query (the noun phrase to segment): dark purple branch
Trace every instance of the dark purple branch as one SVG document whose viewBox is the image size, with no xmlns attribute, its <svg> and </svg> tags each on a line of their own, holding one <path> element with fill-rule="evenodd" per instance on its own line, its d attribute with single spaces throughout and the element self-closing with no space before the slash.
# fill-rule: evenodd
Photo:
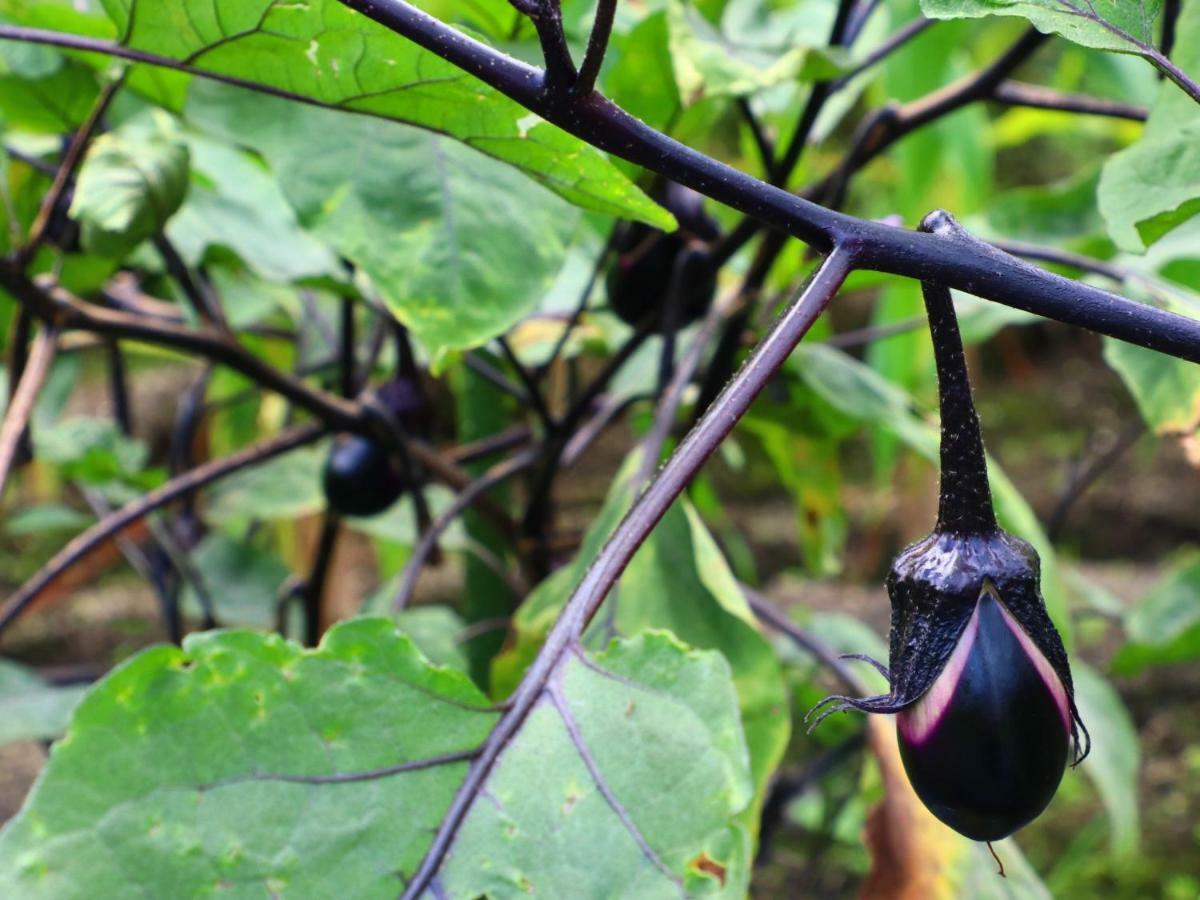
<svg viewBox="0 0 1200 900">
<path fill-rule="evenodd" d="M 691 431 L 615 530 L 580 581 L 511 699 L 508 709 L 489 735 L 452 802 L 429 850 L 405 891 L 406 900 L 420 898 L 436 874 L 457 833 L 501 753 L 518 732 L 533 706 L 543 696 L 555 672 L 647 536 L 730 431 L 829 303 L 850 271 L 851 255 L 838 249 L 819 267 L 802 295 L 785 313 L 700 422 Z"/>
<path fill-rule="evenodd" d="M 102 542 L 115 535 L 144 516 L 180 497 L 188 495 L 240 469 L 257 464 L 316 440 L 326 433 L 319 425 L 306 425 L 251 446 L 228 456 L 202 465 L 166 483 L 100 521 L 72 540 L 0 606 L 0 633 L 4 632 L 41 592 Z"/>
<path fill-rule="evenodd" d="M 547 406 L 540 387 L 534 376 L 524 365 L 516 354 L 508 340 L 504 336 L 497 337 L 497 343 L 510 367 L 514 372 L 523 387 L 532 408 L 546 430 L 553 429 L 555 421 Z"/>
<path fill-rule="evenodd" d="M 337 515 L 327 512 L 323 518 L 321 530 L 310 570 L 303 589 L 304 629 L 304 638 L 307 646 L 315 647 L 320 639 L 322 627 L 323 602 L 332 558 L 340 532 L 340 521 Z"/>
<path fill-rule="evenodd" d="M 886 59 L 928 28 L 935 24 L 937 21 L 922 17 L 914 20 L 901 28 L 887 38 L 852 68 L 832 82 L 831 91 L 838 91 L 855 78 Z"/>
<path fill-rule="evenodd" d="M 341 0 L 350 6 L 469 72 L 555 124 L 606 151 L 690 187 L 828 253 L 836 243 L 852 253 L 854 266 L 940 283 L 982 297 L 1192 361 L 1200 361 L 1200 322 L 1133 302 L 1107 292 L 1048 273 L 1004 255 L 983 252 L 974 242 L 947 239 L 943 233 L 924 234 L 844 215 L 775 188 L 677 142 L 637 120 L 597 94 L 567 102 L 546 98 L 540 71 L 472 39 L 401 0 Z M 1022 61 L 1043 39 L 1037 33 L 1028 35 L 988 71 L 982 83 L 987 92 L 1009 76 L 1015 55 Z M 967 102 L 961 95 L 938 93 L 917 110 L 914 123 L 936 116 L 948 106 Z"/>
<path fill-rule="evenodd" d="M 33 258 L 46 235 L 55 210 L 68 190 L 94 134 L 100 126 L 108 109 L 124 82 L 126 73 L 122 71 L 116 78 L 104 85 L 93 104 L 87 118 L 73 136 L 48 192 L 44 197 L 32 225 L 27 242 L 17 253 L 18 262 L 23 265 Z"/>
<path fill-rule="evenodd" d="M 583 62 L 573 89 L 577 94 L 586 95 L 594 89 L 606 52 L 613 25 L 618 0 L 598 0 L 595 16 Z"/>
</svg>

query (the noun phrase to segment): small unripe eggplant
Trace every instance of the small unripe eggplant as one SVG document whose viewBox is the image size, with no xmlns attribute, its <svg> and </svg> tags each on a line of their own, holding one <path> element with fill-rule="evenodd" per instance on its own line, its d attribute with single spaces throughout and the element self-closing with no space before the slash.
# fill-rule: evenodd
<svg viewBox="0 0 1200 900">
<path fill-rule="evenodd" d="M 666 304 L 670 297 L 678 297 L 678 308 L 673 311 L 673 326 L 680 329 L 702 317 L 711 305 L 716 289 L 715 275 L 704 251 L 705 246 L 720 236 L 719 225 L 705 210 L 703 195 L 672 182 L 667 184 L 660 198 L 663 205 L 676 217 L 679 227 L 675 232 L 665 233 L 639 223 L 629 223 L 621 227 L 615 239 L 617 258 L 605 279 L 609 304 L 615 314 L 630 326 L 637 327 L 649 318 L 657 317 L 659 329 L 667 323 Z"/>
<path fill-rule="evenodd" d="M 407 486 L 405 477 L 390 454 L 374 440 L 358 435 L 345 434 L 335 438 L 325 465 L 323 476 L 323 488 L 329 508 L 343 515 L 365 517 L 383 512 L 399 498 Z"/>
<path fill-rule="evenodd" d="M 1053 798 L 1074 744 L 1074 765 L 1085 758 L 1090 741 L 1081 749 L 1080 732 L 1088 739 L 1075 703 L 1067 654 L 1040 595 L 1040 561 L 1032 545 L 999 529 L 994 514 L 978 418 L 974 407 L 959 333 L 948 289 L 926 284 L 924 290 L 937 364 L 941 413 L 941 476 L 938 519 L 933 533 L 899 553 L 886 580 L 892 611 L 888 669 L 889 694 L 869 698 L 831 697 L 819 704 L 819 721 L 833 712 L 849 709 L 896 715 L 901 758 L 917 795 L 936 817 L 963 835 L 982 842 L 1002 839 L 1036 818 Z"/>
</svg>

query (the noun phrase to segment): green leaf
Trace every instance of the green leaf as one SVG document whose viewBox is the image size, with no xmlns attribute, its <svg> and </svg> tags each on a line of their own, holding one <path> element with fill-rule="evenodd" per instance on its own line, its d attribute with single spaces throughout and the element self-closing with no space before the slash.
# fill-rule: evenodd
<svg viewBox="0 0 1200 900">
<path fill-rule="evenodd" d="M 236 540 L 218 532 L 206 536 L 192 551 L 192 565 L 214 605 L 217 620 L 224 626 L 234 625 L 273 628 L 276 621 L 276 607 L 280 597 L 280 590 L 289 575 L 289 569 L 279 558 L 245 540 Z M 184 609 L 198 619 L 202 606 L 193 586 L 188 583 L 183 595 Z"/>
<path fill-rule="evenodd" d="M 667 11 L 671 55 L 676 81 L 685 104 L 691 104 L 705 97 L 742 96 L 792 81 L 834 78 L 843 71 L 845 62 L 834 48 L 790 45 L 778 54 L 760 50 L 749 49 L 723 36 L 689 0 L 667 0 Z"/>
<path fill-rule="evenodd" d="M 1169 665 L 1200 659 L 1200 554 L 1189 553 L 1177 560 L 1166 573 L 1128 615 L 1126 625 L 1129 641 L 1117 654 L 1113 661 L 1113 671 L 1126 675 L 1135 674 L 1149 665 Z"/>
<path fill-rule="evenodd" d="M 1099 205 L 1113 239 L 1121 249 L 1139 253 L 1200 212 L 1200 111 L 1200 106 L 1170 83 L 1163 83 L 1140 141 L 1111 157 L 1105 165 L 1099 189 Z M 1177 47 L 1173 62 L 1193 78 L 1200 78 L 1200 9 L 1194 4 L 1184 4 L 1177 23 Z"/>
<path fill-rule="evenodd" d="M 691 646 L 719 651 L 732 668 L 755 781 L 756 802 L 746 819 L 750 829 L 757 830 L 757 811 L 769 779 L 785 750 L 790 734 L 787 700 L 779 664 L 769 641 L 762 635 L 741 591 L 717 545 L 689 503 L 681 502 L 671 508 L 636 554 L 583 638 L 589 646 L 603 645 L 612 634 L 632 636 L 650 629 L 666 629 Z M 631 490 L 624 478 L 617 483 L 587 533 L 575 560 L 536 587 L 515 616 L 516 647 L 498 659 L 493 672 L 493 693 L 499 693 L 513 684 L 540 644 L 567 596 L 632 501 Z M 631 463 L 625 470 L 625 477 L 637 467 Z"/>
<path fill-rule="evenodd" d="M 1195 364 L 1106 337 L 1104 341 L 1104 359 L 1120 376 L 1132 395 L 1145 421 L 1157 434 L 1190 435 L 1200 426 L 1200 368 Z"/>
<path fill-rule="evenodd" d="M 494 717 L 485 699 L 461 674 L 431 668 L 384 620 L 363 620 L 332 630 L 320 649 L 308 653 L 281 639 L 248 632 L 218 632 L 189 636 L 184 649 L 161 647 L 143 652 L 108 676 L 87 695 L 20 815 L 0 835 L 0 895 L 65 898 L 127 895 L 131 890 L 151 896 L 198 896 L 230 889 L 315 896 L 394 897 L 401 887 L 396 871 L 412 871 L 466 767 L 463 761 L 381 779 L 345 784 L 297 784 L 278 777 L 362 771 L 469 749 L 480 743 Z M 422 727 L 411 727 L 417 709 Z"/>
<path fill-rule="evenodd" d="M 39 458 L 59 467 L 64 478 L 83 482 L 90 485 L 103 486 L 113 482 L 142 482 L 140 477 L 148 458 L 148 448 L 141 442 L 122 434 L 112 420 L 86 417 L 73 417 L 48 426 L 38 427 L 34 422 L 34 439 Z"/>
<path fill-rule="evenodd" d="M 262 464 L 240 471 L 218 482 L 207 494 L 205 517 L 231 531 L 254 520 L 292 519 L 323 510 L 325 503 L 320 478 L 328 448 L 326 441 L 314 446 L 295 450 Z"/>
<path fill-rule="evenodd" d="M 528 112 L 513 101 L 439 57 L 334 0 L 280 3 L 270 0 L 178 0 L 168 3 L 137 3 L 133 0 L 102 0 L 123 45 L 185 63 L 198 70 L 240 79 L 332 107 L 414 125 L 444 134 L 515 167 L 573 203 L 598 212 L 644 221 L 660 228 L 673 228 L 672 217 L 647 197 L 600 152 Z M 23 24 L 38 13 L 37 5 L 19 0 L 0 0 L 0 12 Z M 75 20 L 56 16 L 48 26 L 72 30 Z"/>
<path fill-rule="evenodd" d="M 214 248 L 225 248 L 236 254 L 255 275 L 268 280 L 289 281 L 324 276 L 343 279 L 346 275 L 332 250 L 301 228 L 277 180 L 263 166 L 235 148 L 196 136 L 187 136 L 193 177 L 186 201 L 167 227 L 167 235 L 187 262 L 195 266 Z M 236 297 L 229 297 L 230 305 L 236 305 Z"/>
<path fill-rule="evenodd" d="M 18 536 L 57 531 L 79 531 L 91 523 L 92 519 L 77 510 L 63 504 L 55 503 L 29 505 L 16 510 L 7 516 L 3 526 L 4 532 L 10 535 Z"/>
<path fill-rule="evenodd" d="M 126 132 L 103 134 L 92 143 L 79 174 L 70 213 L 80 223 L 83 246 L 90 251 L 114 258 L 122 257 L 144 240 L 160 232 L 182 203 L 187 192 L 189 151 L 186 144 L 165 134 L 137 135 Z"/>
<path fill-rule="evenodd" d="M 88 693 L 21 813 L 0 834 L 0 894 L 32 900 L 126 895 L 199 896 L 227 891 L 250 895 L 396 897 L 423 856 L 468 764 L 437 758 L 471 751 L 481 743 L 498 715 L 463 674 L 433 667 L 384 619 L 361 619 L 335 626 L 316 650 L 306 651 L 277 637 L 248 632 L 212 632 L 187 638 L 184 648 L 154 647 L 123 665 Z M 486 797 L 471 806 L 438 877 L 446 896 L 655 896 L 680 892 L 742 897 L 749 875 L 748 840 L 733 817 L 751 798 L 748 768 L 728 667 L 718 654 L 688 650 L 666 635 L 647 635 L 612 647 L 593 661 L 571 656 L 562 665 L 550 694 L 530 712 L 485 779 Z M 306 784 L 305 777 L 362 774 L 405 764 L 413 768 L 350 781 Z"/>
<path fill-rule="evenodd" d="M 1089 666 L 1077 660 L 1072 665 L 1075 698 L 1082 718 L 1089 730 L 1093 747 L 1082 767 L 1099 792 L 1109 818 L 1113 853 L 1128 854 L 1136 850 L 1139 837 L 1139 812 L 1138 783 L 1140 763 L 1140 750 L 1136 728 L 1128 711 L 1113 686 Z"/>
<path fill-rule="evenodd" d="M 506 331 L 535 308 L 562 265 L 566 245 L 579 220 L 578 211 L 505 167 L 454 141 L 427 132 L 210 85 L 197 85 L 189 101 L 188 116 L 212 132 L 255 149 L 266 159 L 303 225 L 368 274 L 393 312 L 433 354 L 477 346 Z"/>
<path fill-rule="evenodd" d="M 15 663 L 0 660 L 0 745 L 19 740 L 47 740 L 59 737 L 65 731 L 72 712 L 87 688 L 83 686 L 56 687 L 47 684 L 30 670 Z"/>
<path fill-rule="evenodd" d="M 987 225 L 998 234 L 1009 238 L 1040 243 L 1060 243 L 1076 241 L 1089 235 L 1102 233 L 1104 223 L 1097 208 L 1098 171 L 1094 170 L 1064 181 L 1044 186 L 1023 187 L 998 194 L 991 199 L 986 212 Z M 1000 304 L 987 304 L 994 307 Z"/>
<path fill-rule="evenodd" d="M 688 651 L 668 635 L 655 632 L 613 645 L 590 665 L 573 656 L 561 670 L 561 705 L 543 702 L 532 711 L 517 741 L 486 786 L 490 802 L 476 802 L 440 875 L 448 897 L 507 896 L 523 891 L 546 897 L 706 895 L 744 897 L 749 875 L 749 839 L 734 818 L 752 798 L 752 785 L 728 666 L 719 653 Z M 658 862 L 653 862 L 603 798 L 565 723 L 569 714 L 597 769 Z"/>
<path fill-rule="evenodd" d="M 974 18 L 992 15 L 1019 16 L 1026 18 L 1042 32 L 1059 34 L 1085 47 L 1145 55 L 1147 46 L 1153 46 L 1155 21 L 1163 5 L 1163 0 L 921 0 L 921 7 L 926 16 L 937 19 Z"/>
</svg>

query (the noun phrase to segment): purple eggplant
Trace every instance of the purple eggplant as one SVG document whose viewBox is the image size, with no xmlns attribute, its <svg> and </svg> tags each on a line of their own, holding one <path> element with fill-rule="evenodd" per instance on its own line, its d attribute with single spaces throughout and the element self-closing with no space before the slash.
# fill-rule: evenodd
<svg viewBox="0 0 1200 900">
<path fill-rule="evenodd" d="M 1052 799 L 1071 755 L 1076 765 L 1086 756 L 1090 742 L 1076 706 L 1067 654 L 1040 595 L 1040 561 L 1032 546 L 998 528 L 988 484 L 985 454 L 950 294 L 946 288 L 926 284 L 924 290 L 938 371 L 941 424 L 939 513 L 933 533 L 899 553 L 886 582 L 892 609 L 889 655 L 889 694 L 866 698 L 832 697 L 818 705 L 816 723 L 834 712 L 851 709 L 896 715 L 901 756 L 914 790 L 934 815 L 963 835 L 982 842 L 1003 839 L 1038 816 Z"/>
</svg>

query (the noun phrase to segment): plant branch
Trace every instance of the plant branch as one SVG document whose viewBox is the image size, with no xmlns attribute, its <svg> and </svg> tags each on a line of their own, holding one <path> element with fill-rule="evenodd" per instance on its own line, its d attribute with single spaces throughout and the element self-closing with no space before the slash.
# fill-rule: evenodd
<svg viewBox="0 0 1200 900">
<path fill-rule="evenodd" d="M 583 95 L 591 93 L 595 86 L 606 52 L 614 21 L 617 4 L 617 0 L 598 0 L 597 7 L 584 58 L 573 89 L 576 94 Z"/>
<path fill-rule="evenodd" d="M 943 240 L 847 216 L 768 185 L 673 140 L 632 117 L 595 92 L 569 103 L 552 102 L 544 95 L 541 71 L 475 40 L 401 0 L 339 0 L 345 4 L 465 70 L 552 123 L 603 150 L 680 183 L 826 252 L 839 242 L 844 248 L 860 247 L 855 266 L 917 279 L 935 278 L 953 288 L 1191 361 L 1200 361 L 1200 325 L 1188 318 L 1159 311 L 1144 312 L 1140 304 L 1021 264 L 1016 260 L 984 259 L 972 252 L 947 254 Z M 0 39 L 19 40 L 117 56 L 217 80 L 307 104 L 339 109 L 304 96 L 203 70 L 102 40 L 38 29 L 0 25 Z"/>
<path fill-rule="evenodd" d="M 928 28 L 936 24 L 936 20 L 920 17 L 910 22 L 888 37 L 852 68 L 831 83 L 831 91 L 835 92 L 842 89 L 852 80 L 886 59 Z"/>
<path fill-rule="evenodd" d="M 405 565 L 399 586 L 391 607 L 394 612 L 398 612 L 407 606 L 414 592 L 421 572 L 439 538 L 460 514 L 476 502 L 484 493 L 531 466 L 541 453 L 541 447 L 531 447 L 509 459 L 496 464 L 459 493 L 440 515 L 436 517 L 422 535 Z"/>
<path fill-rule="evenodd" d="M 1102 116 L 1139 121 L 1146 121 L 1149 111 L 1143 107 L 1086 95 L 1063 92 L 1042 86 L 1007 80 L 996 86 L 991 99 L 1004 104 L 1081 114 Z"/>
<path fill-rule="evenodd" d="M 230 474 L 315 441 L 327 432 L 317 424 L 309 424 L 289 431 L 220 459 L 211 461 L 171 480 L 99 521 L 72 540 L 0 606 L 0 635 L 4 632 L 41 592 L 96 547 L 151 512 L 179 498 L 190 494 Z"/>
<path fill-rule="evenodd" d="M 310 570 L 303 588 L 304 632 L 305 644 L 310 647 L 315 647 L 320 639 L 322 627 L 323 600 L 333 554 L 337 544 L 341 526 L 339 518 L 336 514 L 327 512 L 323 517 L 321 529 Z"/>
<path fill-rule="evenodd" d="M 508 340 L 501 335 L 496 341 L 506 360 L 517 376 L 528 398 L 529 404 L 547 432 L 555 427 L 555 420 L 548 409 L 539 384 L 533 375 L 523 364 L 517 356 Z"/>
<path fill-rule="evenodd" d="M 695 426 L 624 518 L 578 584 L 511 699 L 507 710 L 492 730 L 452 802 L 435 839 L 405 890 L 405 900 L 417 900 L 431 883 L 502 750 L 516 734 L 535 703 L 543 696 L 561 662 L 569 653 L 598 608 L 647 536 L 726 436 L 829 303 L 851 269 L 851 255 L 838 248 L 820 266 L 798 299 L 792 304 L 702 420 Z"/>
<path fill-rule="evenodd" d="M 55 355 L 58 329 L 47 324 L 39 332 L 7 409 L 0 427 L 0 499 L 2 499 L 7 482 L 15 462 L 39 393 L 48 374 Z"/>
<path fill-rule="evenodd" d="M 33 258 L 45 237 L 56 208 L 64 198 L 94 134 L 99 127 L 111 103 L 124 82 L 127 70 L 123 70 L 116 78 L 104 85 L 93 104 L 88 116 L 73 136 L 48 192 L 44 197 L 32 225 L 26 244 L 17 251 L 18 264 L 23 266 Z"/>
</svg>

